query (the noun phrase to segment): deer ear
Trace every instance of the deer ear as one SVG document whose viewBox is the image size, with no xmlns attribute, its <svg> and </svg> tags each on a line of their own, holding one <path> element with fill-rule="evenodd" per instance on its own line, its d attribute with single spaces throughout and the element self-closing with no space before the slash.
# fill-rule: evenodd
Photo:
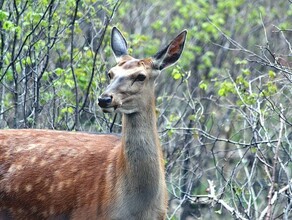
<svg viewBox="0 0 292 220">
<path fill-rule="evenodd" d="M 184 30 L 175 38 L 171 41 L 169 45 L 168 45 L 163 49 L 156 53 L 153 57 L 154 64 L 154 68 L 161 70 L 173 64 L 179 59 L 184 47 L 185 42 L 187 33 L 187 30 Z"/>
<path fill-rule="evenodd" d="M 119 28 L 113 27 L 111 34 L 111 46 L 115 56 L 117 60 L 122 56 L 128 54 L 127 49 L 127 43 L 125 39 L 121 33 L 118 29 Z"/>
</svg>

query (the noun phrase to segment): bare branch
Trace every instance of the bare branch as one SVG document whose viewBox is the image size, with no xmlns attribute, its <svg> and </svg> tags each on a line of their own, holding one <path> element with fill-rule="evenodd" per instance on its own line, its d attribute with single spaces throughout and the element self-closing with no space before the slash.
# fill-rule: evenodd
<svg viewBox="0 0 292 220">
<path fill-rule="evenodd" d="M 274 203 L 273 198 L 276 197 L 275 199 L 277 198 L 276 193 L 274 190 L 277 179 L 276 180 L 276 175 L 278 163 L 278 159 L 279 151 L 282 139 L 284 126 L 285 122 L 281 119 L 284 117 L 280 117 L 280 127 L 277 145 L 276 146 L 274 154 L 272 172 L 272 180 L 270 189 L 268 195 L 268 200 L 269 200 L 268 204 L 266 218 L 264 219 L 268 220 L 272 219 L 272 206 Z M 280 104 L 281 113 L 280 113 L 282 116 L 283 112 L 283 108 Z M 273 195 L 274 193 L 274 197 Z"/>
<path fill-rule="evenodd" d="M 227 210 L 231 215 L 236 217 L 238 219 L 244 220 L 248 220 L 248 218 L 246 218 L 238 211 L 225 202 L 223 199 L 219 199 L 216 193 L 214 181 L 210 180 L 208 180 L 209 188 L 208 187 L 209 194 L 207 195 L 202 195 L 190 196 L 188 197 L 193 203 L 198 204 L 212 204 L 213 207 L 215 203 L 216 204 L 219 204 Z"/>
</svg>

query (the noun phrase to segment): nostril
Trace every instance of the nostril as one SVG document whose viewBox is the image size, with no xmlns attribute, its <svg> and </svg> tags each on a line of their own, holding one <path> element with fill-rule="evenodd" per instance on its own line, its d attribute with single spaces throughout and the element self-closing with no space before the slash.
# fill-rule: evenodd
<svg viewBox="0 0 292 220">
<path fill-rule="evenodd" d="M 99 106 L 103 108 L 107 107 L 111 104 L 112 100 L 112 96 L 110 95 L 111 96 L 106 96 L 100 97 L 98 98 L 98 102 Z"/>
</svg>

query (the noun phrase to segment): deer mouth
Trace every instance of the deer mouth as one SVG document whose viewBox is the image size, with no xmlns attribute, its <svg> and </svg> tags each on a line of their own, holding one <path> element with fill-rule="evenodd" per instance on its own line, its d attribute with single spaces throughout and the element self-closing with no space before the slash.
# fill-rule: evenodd
<svg viewBox="0 0 292 220">
<path fill-rule="evenodd" d="M 110 113 L 117 112 L 122 113 L 131 114 L 138 111 L 138 108 L 128 104 L 124 104 L 132 100 L 131 96 L 127 98 L 126 97 L 123 101 L 118 99 L 119 100 L 109 99 L 111 100 L 107 99 L 100 98 L 98 104 L 104 113 Z"/>
<path fill-rule="evenodd" d="M 120 106 L 116 105 L 111 105 L 109 106 L 100 106 L 103 112 L 106 113 L 110 113 L 115 112 L 118 108 Z"/>
<path fill-rule="evenodd" d="M 115 108 L 113 107 L 105 107 L 101 109 L 103 110 L 102 111 L 105 113 L 111 113 L 115 111 Z"/>
</svg>

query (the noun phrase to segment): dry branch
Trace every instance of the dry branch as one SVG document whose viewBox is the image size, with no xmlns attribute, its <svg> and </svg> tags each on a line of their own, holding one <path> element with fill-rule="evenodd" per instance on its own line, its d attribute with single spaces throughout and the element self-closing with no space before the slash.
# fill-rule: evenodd
<svg viewBox="0 0 292 220">
<path fill-rule="evenodd" d="M 216 195 L 215 185 L 213 181 L 212 180 L 208 180 L 209 187 L 208 190 L 210 192 L 208 195 L 204 195 L 188 196 L 188 197 L 192 203 L 199 204 L 209 204 L 213 206 L 216 204 L 219 204 L 227 210 L 230 214 L 234 216 L 238 219 L 244 220 L 248 220 L 248 218 L 246 218 L 237 210 L 228 204 L 222 199 L 220 199 L 221 196 Z"/>
</svg>

